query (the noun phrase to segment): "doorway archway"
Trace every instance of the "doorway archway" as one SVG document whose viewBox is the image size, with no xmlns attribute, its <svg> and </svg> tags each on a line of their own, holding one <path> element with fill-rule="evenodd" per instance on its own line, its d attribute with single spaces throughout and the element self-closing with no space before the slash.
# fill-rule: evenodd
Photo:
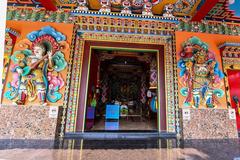
<svg viewBox="0 0 240 160">
<path fill-rule="evenodd" d="M 70 88 L 69 97 L 71 97 L 68 103 L 68 111 L 66 123 L 66 132 L 84 132 L 84 125 L 85 113 L 84 109 L 86 97 L 86 88 L 88 68 L 86 71 L 86 69 L 90 63 L 89 54 L 92 47 L 100 47 L 133 48 L 133 49 L 140 48 L 150 50 L 158 50 L 159 54 L 163 55 L 161 61 L 160 67 L 164 68 L 159 75 L 164 75 L 164 79 L 158 84 L 162 84 L 164 89 L 160 89 L 162 97 L 165 99 L 160 101 L 161 106 L 165 106 L 163 111 L 159 113 L 161 118 L 165 117 L 165 122 L 161 120 L 161 125 L 159 122 L 159 132 L 164 131 L 172 133 L 176 132 L 176 121 L 175 116 L 179 120 L 177 102 L 177 92 L 174 92 L 175 86 L 177 79 L 173 79 L 175 73 L 176 76 L 176 66 L 172 65 L 176 62 L 175 51 L 172 50 L 172 36 L 133 35 L 124 35 L 112 33 L 105 33 L 83 32 L 77 37 L 75 46 L 77 47 L 73 56 L 73 65 L 79 67 L 73 68 L 72 73 L 71 79 L 78 79 L 74 82 L 71 81 L 72 84 Z M 177 128 L 179 128 L 179 123 L 177 123 Z M 107 45 L 112 44 L 109 46 Z"/>
<path fill-rule="evenodd" d="M 158 91 L 159 79 L 164 78 L 164 75 L 158 75 L 159 63 L 160 63 L 159 56 L 159 52 L 156 50 L 149 50 L 137 48 L 117 48 L 113 47 L 109 48 L 103 48 L 93 47 L 91 51 L 88 77 L 86 106 L 85 113 L 85 131 L 106 131 L 110 130 L 133 131 L 158 131 L 158 125 L 160 118 L 158 120 L 158 115 L 160 106 L 159 103 L 161 98 Z M 118 107 L 115 111 L 119 113 L 115 119 L 108 117 L 109 113 L 114 114 L 113 107 Z"/>
</svg>

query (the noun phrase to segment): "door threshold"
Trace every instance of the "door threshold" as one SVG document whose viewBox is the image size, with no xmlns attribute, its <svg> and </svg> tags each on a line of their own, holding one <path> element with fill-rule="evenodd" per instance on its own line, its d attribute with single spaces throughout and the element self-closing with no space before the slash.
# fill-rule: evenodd
<svg viewBox="0 0 240 160">
<path fill-rule="evenodd" d="M 107 131 L 109 132 L 74 132 L 66 133 L 64 137 L 66 139 L 79 139 L 98 140 L 108 140 L 115 139 L 121 140 L 128 139 L 152 139 L 167 138 L 171 139 L 176 138 L 176 133 L 162 132 L 139 132 L 141 131 L 135 132 L 113 132 Z"/>
</svg>

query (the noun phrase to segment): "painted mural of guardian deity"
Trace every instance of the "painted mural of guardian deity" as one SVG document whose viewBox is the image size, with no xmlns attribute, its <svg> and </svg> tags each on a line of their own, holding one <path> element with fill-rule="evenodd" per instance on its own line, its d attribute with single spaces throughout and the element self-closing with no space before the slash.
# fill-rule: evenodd
<svg viewBox="0 0 240 160">
<path fill-rule="evenodd" d="M 13 74 L 12 81 L 7 84 L 7 86 L 10 90 L 6 91 L 4 95 L 7 99 L 12 100 L 15 104 L 20 105 L 24 105 L 27 101 L 31 102 L 35 102 L 42 105 L 47 105 L 47 102 L 55 103 L 62 98 L 62 94 L 58 91 L 64 86 L 64 81 L 61 75 L 61 71 L 67 67 L 67 63 L 64 56 L 64 50 L 69 47 L 66 41 L 66 36 L 49 26 L 46 26 L 40 30 L 32 32 L 27 35 L 27 39 L 21 40 L 18 45 L 24 50 L 15 51 L 11 58 L 13 65 L 11 66 L 11 70 Z"/>
<path fill-rule="evenodd" d="M 204 42 L 203 42 L 197 37 L 192 37 L 185 42 L 182 46 L 183 50 L 179 53 L 181 58 L 178 62 L 178 67 L 180 70 L 180 83 L 182 87 L 180 90 L 181 95 L 185 96 L 184 106 L 190 106 L 194 108 L 198 108 L 202 106 L 206 108 L 216 108 L 221 103 L 217 100 L 222 97 L 223 97 L 224 93 L 221 87 L 223 84 L 221 80 L 224 76 L 222 72 L 219 68 L 219 64 L 216 59 L 214 53 L 210 51 L 208 45 Z"/>
</svg>

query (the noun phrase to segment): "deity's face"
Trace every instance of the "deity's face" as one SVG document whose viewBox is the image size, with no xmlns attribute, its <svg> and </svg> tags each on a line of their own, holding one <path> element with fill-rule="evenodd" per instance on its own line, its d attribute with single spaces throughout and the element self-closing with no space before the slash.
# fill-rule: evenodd
<svg viewBox="0 0 240 160">
<path fill-rule="evenodd" d="M 190 53 L 191 51 L 192 53 L 193 47 L 191 43 L 190 43 L 186 43 L 184 48 L 184 52 Z"/>
<path fill-rule="evenodd" d="M 202 64 L 206 62 L 207 60 L 207 55 L 205 51 L 203 50 L 199 51 L 196 55 L 195 59 L 196 59 L 197 64 Z"/>
<path fill-rule="evenodd" d="M 42 58 L 45 52 L 45 49 L 44 48 L 39 46 L 35 46 L 33 49 L 33 51 L 34 55 L 38 58 Z"/>
</svg>

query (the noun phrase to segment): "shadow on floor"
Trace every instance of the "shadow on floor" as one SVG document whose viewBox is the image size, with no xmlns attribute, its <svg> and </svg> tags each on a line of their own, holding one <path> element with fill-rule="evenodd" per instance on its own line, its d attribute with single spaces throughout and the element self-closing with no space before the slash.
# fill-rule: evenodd
<svg viewBox="0 0 240 160">
<path fill-rule="evenodd" d="M 110 140 L 94 140 L 72 139 L 68 139 L 52 141 L 48 140 L 0 140 L 0 159 L 12 159 L 10 160 L 24 159 L 28 160 L 33 159 L 50 160 L 55 159 L 65 160 L 69 159 L 88 159 L 86 160 L 97 159 L 111 160 L 126 159 L 163 159 L 196 160 L 208 159 L 213 160 L 234 160 L 240 157 L 240 143 L 239 139 L 217 140 L 186 140 L 184 141 L 176 139 L 156 139 L 150 138 L 152 139 Z"/>
</svg>

